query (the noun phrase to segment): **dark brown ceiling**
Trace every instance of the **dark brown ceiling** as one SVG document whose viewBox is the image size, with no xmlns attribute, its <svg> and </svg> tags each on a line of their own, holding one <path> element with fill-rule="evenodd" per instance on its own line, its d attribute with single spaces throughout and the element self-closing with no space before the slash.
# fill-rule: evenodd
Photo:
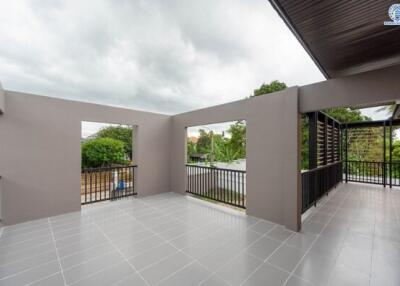
<svg viewBox="0 0 400 286">
<path fill-rule="evenodd" d="M 400 26 L 384 26 L 384 21 L 390 21 L 388 14 L 388 8 L 397 1 L 369 1 L 355 0 L 339 1 L 329 0 L 321 1 L 299 0 L 269 0 L 306 49 L 326 77 L 332 78 L 354 74 L 400 64 Z"/>
</svg>

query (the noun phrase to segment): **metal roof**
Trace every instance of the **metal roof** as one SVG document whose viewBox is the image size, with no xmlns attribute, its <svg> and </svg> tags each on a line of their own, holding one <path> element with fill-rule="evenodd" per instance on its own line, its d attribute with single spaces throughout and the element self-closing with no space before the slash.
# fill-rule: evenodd
<svg viewBox="0 0 400 286">
<path fill-rule="evenodd" d="M 400 64 L 400 26 L 385 26 L 384 21 L 391 21 L 388 15 L 388 9 L 395 2 L 383 0 L 351 0 L 328 0 L 320 1 L 304 0 L 300 1 L 292 0 L 270 0 L 271 3 L 310 55 L 322 72 L 327 78 L 335 78 L 383 68 L 394 65 Z"/>
</svg>

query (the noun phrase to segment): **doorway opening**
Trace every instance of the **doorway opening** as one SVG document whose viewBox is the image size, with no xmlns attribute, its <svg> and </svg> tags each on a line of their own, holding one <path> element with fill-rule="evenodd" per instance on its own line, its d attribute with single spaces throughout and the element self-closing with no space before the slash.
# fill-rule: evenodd
<svg viewBox="0 0 400 286">
<path fill-rule="evenodd" d="M 186 192 L 193 195 L 212 202 L 218 202 L 240 208 L 246 208 L 246 121 L 242 120 L 188 127 L 187 130 L 186 178 L 187 176 Z"/>
<path fill-rule="evenodd" d="M 133 154 L 134 134 L 135 127 L 130 125 L 82 121 L 81 127 L 81 204 L 86 204 L 136 195 L 135 186 L 135 182 L 137 165 L 135 165 Z"/>
</svg>

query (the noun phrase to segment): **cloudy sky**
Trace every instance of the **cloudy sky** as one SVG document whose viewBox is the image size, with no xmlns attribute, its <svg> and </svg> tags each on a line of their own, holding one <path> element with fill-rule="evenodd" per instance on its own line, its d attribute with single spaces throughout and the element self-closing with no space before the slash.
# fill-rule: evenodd
<svg viewBox="0 0 400 286">
<path fill-rule="evenodd" d="M 204 0 L 200 1 L 156 0 L 129 0 L 123 1 L 87 0 L 83 1 L 65 0 L 15 0 L 3 1 L 0 22 L 0 80 L 6 89 L 22 91 L 52 96 L 166 113 L 170 114 L 244 98 L 262 83 L 278 79 L 290 85 L 302 85 L 323 80 L 324 78 L 267 0 Z"/>
<path fill-rule="evenodd" d="M 289 86 L 302 85 L 324 80 L 322 75 L 267 0 L 204 0 L 200 1 L 170 0 L 84 0 L 15 0 L 3 2 L 1 6 L 0 29 L 0 79 L 5 89 L 14 90 L 70 99 L 172 114 L 240 99 L 250 95 L 254 88 L 276 79 L 286 82 Z"/>
</svg>

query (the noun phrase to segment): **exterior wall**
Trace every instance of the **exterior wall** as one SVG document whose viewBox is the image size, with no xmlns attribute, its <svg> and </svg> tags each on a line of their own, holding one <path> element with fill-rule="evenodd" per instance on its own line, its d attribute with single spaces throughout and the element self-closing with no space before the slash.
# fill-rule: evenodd
<svg viewBox="0 0 400 286">
<path fill-rule="evenodd" d="M 1 116 L 4 112 L 5 106 L 5 93 L 2 87 L 1 82 L 0 84 L 0 114 Z"/>
<path fill-rule="evenodd" d="M 242 119 L 247 120 L 247 175 L 246 179 L 247 213 L 282 224 L 293 230 L 300 229 L 301 196 L 300 191 L 300 126 L 299 113 L 341 106 L 354 106 L 386 102 L 398 99 L 400 66 L 322 82 L 298 88 L 294 87 L 280 92 L 171 116 L 46 97 L 0 90 L 0 110 L 4 111 L 4 104 L 8 108 L 0 118 L 0 183 L 3 193 L 0 209 L 4 223 L 11 224 L 72 211 L 80 210 L 80 149 L 81 121 L 94 121 L 135 125 L 134 161 L 138 164 L 136 188 L 141 196 L 170 191 L 184 193 L 186 186 L 185 164 L 186 160 L 186 127 Z"/>
<path fill-rule="evenodd" d="M 299 88 L 299 111 L 302 113 L 321 110 L 328 108 L 346 106 L 357 106 L 384 103 L 400 99 L 400 64 L 389 68 L 368 72 L 346 77 L 333 79 L 309 85 L 303 86 Z"/>
<path fill-rule="evenodd" d="M 137 192 L 142 196 L 170 191 L 169 150 L 171 120 L 170 116 L 99 105 L 6 91 L 7 112 L 0 118 L 0 170 L 3 193 L 3 220 L 6 225 L 63 213 L 80 210 L 80 158 L 81 121 L 91 121 L 135 125 L 137 130 L 135 141 L 135 159 L 138 166 Z"/>
<path fill-rule="evenodd" d="M 247 180 L 246 192 L 247 196 L 247 214 L 261 217 L 282 224 L 291 229 L 296 230 L 300 229 L 300 190 L 299 186 L 300 180 L 299 155 L 299 139 L 298 90 L 297 86 L 283 91 L 259 97 L 255 97 L 230 103 L 173 116 L 172 121 L 171 156 L 171 190 L 184 194 L 186 186 L 185 174 L 186 152 L 185 140 L 187 127 L 234 120 L 243 119 L 247 121 Z"/>
<path fill-rule="evenodd" d="M 4 223 L 3 218 L 2 205 L 3 207 L 2 192 L 2 183 L 1 174 L 0 177 L 0 226 L 2 222 L 3 223 Z M 0 228 L 1 230 L 1 225 Z"/>
</svg>

